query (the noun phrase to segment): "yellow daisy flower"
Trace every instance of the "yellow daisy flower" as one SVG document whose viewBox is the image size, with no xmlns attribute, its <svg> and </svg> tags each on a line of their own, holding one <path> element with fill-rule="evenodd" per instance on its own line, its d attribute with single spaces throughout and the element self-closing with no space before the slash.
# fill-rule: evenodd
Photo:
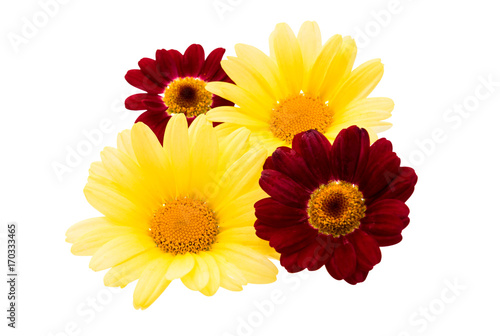
<svg viewBox="0 0 500 336">
<path fill-rule="evenodd" d="M 133 128 L 119 134 L 117 148 L 106 147 L 101 154 L 102 162 L 93 162 L 84 192 L 89 203 L 105 216 L 85 220 L 74 225 L 67 231 L 67 241 L 73 244 L 71 250 L 74 255 L 92 256 L 89 267 L 95 271 L 111 268 L 104 277 L 104 285 L 114 287 L 123 287 L 139 278 L 133 300 L 135 309 L 144 309 L 150 306 L 174 279 L 179 279 L 190 289 L 212 296 L 220 287 L 239 292 L 246 283 L 265 284 L 276 280 L 277 268 L 266 256 L 278 257 L 268 244 L 255 235 L 254 203 L 267 195 L 257 185 L 267 153 L 265 149 L 250 148 L 248 139 L 251 131 L 241 128 L 220 139 L 204 115 L 199 116 L 189 128 L 184 114 L 173 114 L 166 128 L 163 147 L 152 131 L 144 123 L 136 123 Z"/>
<path fill-rule="evenodd" d="M 333 36 L 323 46 L 318 25 L 314 22 L 304 22 L 297 37 L 286 23 L 278 24 L 270 37 L 270 57 L 253 46 L 241 44 L 235 46 L 237 57 L 230 57 L 222 62 L 222 67 L 235 83 L 213 82 L 207 84 L 206 89 L 217 95 L 234 102 L 236 107 L 222 106 L 213 109 L 207 113 L 208 120 L 226 123 L 218 126 L 219 130 L 226 133 L 244 125 L 252 131 L 252 141 L 265 146 L 271 152 L 279 146 L 290 146 L 294 135 L 310 129 L 316 129 L 332 141 L 342 129 L 352 125 L 357 125 L 368 130 L 372 143 L 377 139 L 376 133 L 389 129 L 392 124 L 382 121 L 390 117 L 393 106 L 392 100 L 387 98 L 367 98 L 383 76 L 383 66 L 379 59 L 369 61 L 352 70 L 357 50 L 355 42 L 351 37 Z"/>
</svg>

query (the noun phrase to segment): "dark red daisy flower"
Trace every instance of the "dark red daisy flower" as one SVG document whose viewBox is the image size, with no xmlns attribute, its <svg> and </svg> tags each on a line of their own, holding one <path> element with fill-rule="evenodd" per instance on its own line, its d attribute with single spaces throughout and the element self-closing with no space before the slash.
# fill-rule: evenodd
<svg viewBox="0 0 500 336">
<path fill-rule="evenodd" d="M 140 69 L 129 70 L 125 76 L 128 83 L 137 88 L 146 92 L 132 95 L 126 99 L 125 104 L 126 108 L 132 110 L 147 110 L 135 121 L 146 123 L 154 132 L 162 143 L 166 125 L 172 113 L 185 113 L 189 124 L 199 115 L 205 113 L 213 107 L 224 106 L 234 106 L 232 102 L 215 95 L 205 90 L 206 83 L 213 81 L 223 81 L 233 83 L 222 68 L 220 63 L 225 51 L 222 47 L 212 51 L 206 59 L 203 47 L 197 44 L 193 44 L 187 48 L 183 56 L 178 50 L 157 50 L 155 60 L 148 58 L 141 59 L 138 64 Z"/>
<path fill-rule="evenodd" d="M 392 150 L 392 143 L 385 139 L 380 139 L 371 145 L 366 130 L 353 126 L 341 131 L 332 146 L 325 136 L 314 129 L 297 135 L 293 138 L 292 148 L 280 147 L 267 159 L 260 180 L 261 187 L 271 197 L 258 201 L 255 205 L 257 219 L 255 226 L 257 235 L 268 242 L 281 254 L 280 263 L 290 272 L 319 269 L 324 265 L 333 278 L 355 284 L 365 280 L 369 271 L 381 260 L 380 246 L 394 245 L 402 240 L 401 232 L 409 223 L 409 210 L 405 203 L 413 192 L 417 177 L 413 169 L 400 166 L 400 159 Z"/>
</svg>

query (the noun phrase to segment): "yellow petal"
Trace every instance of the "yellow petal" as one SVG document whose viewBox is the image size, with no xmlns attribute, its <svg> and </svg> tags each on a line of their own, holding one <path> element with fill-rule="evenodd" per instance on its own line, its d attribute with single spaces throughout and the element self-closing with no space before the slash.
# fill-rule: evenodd
<svg viewBox="0 0 500 336">
<path fill-rule="evenodd" d="M 171 282 L 165 278 L 166 272 L 173 258 L 168 254 L 162 254 L 161 256 L 149 263 L 141 275 L 134 292 L 133 299 L 135 309 L 146 309 L 161 295 Z"/>
<path fill-rule="evenodd" d="M 389 118 L 394 107 L 393 101 L 388 98 L 378 97 L 376 98 L 370 98 L 359 100 L 349 105 L 343 110 L 336 112 L 334 119 L 336 123 L 352 123 L 360 121 L 364 122 L 371 121 L 380 121 Z"/>
<path fill-rule="evenodd" d="M 260 120 L 265 121 L 269 120 L 271 112 L 275 104 L 267 105 L 262 102 L 251 93 L 233 84 L 222 82 L 208 82 L 205 88 L 212 93 L 231 101 L 235 103 L 238 107 L 234 111 L 248 115 L 250 117 Z M 208 119 L 212 121 L 216 121 L 209 118 Z M 208 116 L 210 112 L 206 115 Z"/>
<path fill-rule="evenodd" d="M 188 252 L 189 253 L 175 255 L 169 267 L 165 276 L 167 280 L 173 280 L 179 278 L 181 278 L 192 270 L 195 264 L 195 260 L 192 254 Z"/>
<path fill-rule="evenodd" d="M 118 134 L 117 145 L 117 149 L 122 152 L 126 153 L 131 159 L 137 162 L 137 160 L 132 144 L 131 135 L 131 131 L 127 129 L 123 131 Z"/>
<path fill-rule="evenodd" d="M 84 193 L 87 200 L 92 206 L 112 221 L 124 225 L 143 227 L 147 226 L 150 214 L 147 210 L 130 201 L 116 189 L 112 189 L 109 185 L 104 185 L 96 183 L 88 182 L 84 189 Z"/>
<path fill-rule="evenodd" d="M 152 211 L 162 204 L 162 199 L 157 190 L 158 180 L 156 177 L 154 180 L 154 185 L 149 177 L 145 175 L 145 169 L 141 169 L 136 162 L 127 155 L 114 148 L 106 147 L 101 153 L 102 162 L 112 179 L 116 187 L 124 196 L 135 204 L 139 204 L 143 207 Z"/>
<path fill-rule="evenodd" d="M 325 101 L 331 101 L 345 80 L 350 75 L 357 53 L 357 48 L 354 40 L 349 35 L 343 38 L 341 49 L 336 54 L 328 69 L 321 87 L 319 96 Z"/>
<path fill-rule="evenodd" d="M 277 100 L 272 93 L 273 91 L 270 85 L 260 73 L 251 67 L 251 65 L 242 59 L 234 57 L 228 57 L 228 59 L 221 62 L 221 66 L 234 82 L 245 91 L 250 92 L 260 101 L 267 105 L 275 104 Z"/>
<path fill-rule="evenodd" d="M 338 93 L 329 104 L 333 109 L 334 111 L 339 110 L 345 107 L 349 104 L 358 100 L 366 98 L 373 90 L 379 82 L 383 74 L 383 66 L 379 59 L 375 59 L 367 62 L 355 69 L 344 84 L 343 84 Z"/>
<path fill-rule="evenodd" d="M 302 55 L 298 40 L 289 26 L 285 23 L 281 23 L 276 25 L 274 32 L 270 35 L 270 46 L 271 56 L 276 62 L 280 71 L 281 76 L 285 81 L 287 89 L 287 96 L 292 95 L 299 94 L 302 88 L 303 77 L 304 69 Z"/>
<path fill-rule="evenodd" d="M 163 252 L 156 248 L 152 248 L 129 259 L 111 268 L 106 274 L 104 278 L 104 284 L 109 287 L 120 287 L 122 288 L 126 286 L 130 283 L 138 279 L 150 262 L 159 257 Z"/>
<path fill-rule="evenodd" d="M 185 115 L 181 113 L 182 114 L 172 114 L 171 118 L 168 123 L 165 131 L 164 142 L 164 150 L 169 158 L 173 173 L 176 189 L 176 196 L 186 196 L 189 192 L 189 147 L 188 125 Z"/>
<path fill-rule="evenodd" d="M 245 278 L 249 283 L 264 284 L 274 282 L 278 271 L 275 265 L 265 257 L 249 248 L 238 244 L 224 243 L 215 243 L 212 248 L 212 253 L 214 253 L 222 256 L 231 263 L 238 266 Z"/>
<path fill-rule="evenodd" d="M 104 217 L 96 217 L 81 221 L 75 224 L 68 229 L 66 233 L 66 242 L 70 243 L 74 243 L 84 235 L 94 230 L 101 228 L 109 227 L 114 225 L 108 218 Z"/>
<path fill-rule="evenodd" d="M 90 268 L 96 271 L 107 269 L 121 263 L 138 254 L 152 248 L 156 247 L 156 245 L 151 237 L 146 235 L 132 234 L 127 234 L 114 239 L 110 241 L 103 246 L 95 253 L 90 262 Z"/>
<path fill-rule="evenodd" d="M 268 123 L 261 120 L 256 119 L 251 116 L 246 114 L 240 113 L 240 109 L 236 107 L 226 106 L 222 106 L 211 109 L 207 114 L 207 118 L 212 121 L 232 123 L 237 124 L 243 126 L 251 126 L 258 127 L 267 128 L 269 127 Z"/>
<path fill-rule="evenodd" d="M 220 219 L 220 227 L 230 227 L 235 224 L 239 226 L 248 224 L 247 221 L 255 221 L 254 211 L 255 213 L 254 204 L 259 200 L 269 196 L 256 183 L 254 189 L 242 195 L 227 202 L 217 210 L 218 216 Z"/>
<path fill-rule="evenodd" d="M 105 168 L 102 162 L 98 161 L 99 162 L 92 162 L 89 171 L 89 175 L 97 179 L 110 180 L 112 179 L 112 177 Z"/>
<path fill-rule="evenodd" d="M 274 61 L 272 61 L 270 57 L 258 49 L 252 46 L 244 44 L 237 44 L 235 47 L 236 55 L 252 67 L 258 73 L 259 73 L 266 82 L 271 90 L 274 102 L 285 96 L 285 91 L 282 90 L 282 86 L 283 80 L 280 75 L 279 69 Z"/>
<path fill-rule="evenodd" d="M 218 190 L 211 196 L 213 204 L 215 205 L 213 210 L 216 212 L 227 202 L 249 191 L 253 191 L 258 182 L 267 153 L 266 149 L 258 149 L 252 148 L 233 164 L 228 169 L 222 176 Z"/>
<path fill-rule="evenodd" d="M 157 188 L 155 194 L 162 195 L 164 199 L 172 198 L 175 197 L 175 191 L 173 187 L 173 179 L 168 158 L 154 132 L 147 126 L 141 122 L 134 124 L 131 133 L 132 143 L 136 157 L 142 172 L 146 179 L 151 180 L 149 184 Z"/>
<path fill-rule="evenodd" d="M 202 259 L 203 258 L 207 265 L 208 266 L 209 280 L 207 284 L 204 288 L 199 291 L 206 296 L 211 296 L 216 293 L 220 286 L 220 273 L 218 265 L 215 259 L 208 253 L 204 252 L 200 252 L 199 255 Z"/>
<path fill-rule="evenodd" d="M 204 199 L 211 184 L 215 183 L 216 173 L 218 162 L 219 148 L 215 130 L 213 128 L 211 123 L 207 121 L 205 115 L 198 116 L 189 129 L 190 137 L 190 154 L 191 182 L 192 194 L 201 199 Z"/>
<path fill-rule="evenodd" d="M 231 228 L 223 230 L 218 234 L 217 239 L 220 243 L 229 242 L 236 243 L 244 245 L 249 247 L 260 246 L 263 244 L 263 240 L 256 236 L 256 232 L 254 226 L 250 226 L 240 227 L 235 228 Z M 264 243 L 267 244 L 267 242 Z"/>
<path fill-rule="evenodd" d="M 337 53 L 341 46 L 342 42 L 342 37 L 339 35 L 335 35 L 328 40 L 325 45 L 321 50 L 312 67 L 310 73 L 306 76 L 304 86 L 304 92 L 314 97 L 319 97 L 320 89 L 328 70 L 330 65 L 333 61 Z"/>
<path fill-rule="evenodd" d="M 141 231 L 134 228 L 125 226 L 112 225 L 96 229 L 87 233 L 78 239 L 71 248 L 71 252 L 75 255 L 82 256 L 91 256 L 106 243 L 114 239 L 127 234 L 146 234 L 148 231 Z"/>
<path fill-rule="evenodd" d="M 212 253 L 212 255 L 216 261 L 217 261 L 220 273 L 220 286 L 226 289 L 233 291 L 240 291 L 244 288 L 242 286 L 248 284 L 243 274 L 234 264 L 230 263 L 222 256 L 218 254 Z"/>
<path fill-rule="evenodd" d="M 322 42 L 321 35 L 319 27 L 317 23 L 313 21 L 307 21 L 302 24 L 297 37 L 300 47 L 302 54 L 304 65 L 306 74 L 312 67 L 314 63 L 316 58 L 320 52 L 322 46 Z"/>
<path fill-rule="evenodd" d="M 247 128 L 241 127 L 226 135 L 219 136 L 220 142 L 220 148 L 219 169 L 224 171 L 244 154 L 248 149 L 248 140 L 250 136 L 251 132 Z"/>
<path fill-rule="evenodd" d="M 208 283 L 210 275 L 207 263 L 203 258 L 196 254 L 192 254 L 195 260 L 195 264 L 192 270 L 181 278 L 181 279 L 185 286 L 194 291 L 199 291 L 203 289 Z"/>
</svg>

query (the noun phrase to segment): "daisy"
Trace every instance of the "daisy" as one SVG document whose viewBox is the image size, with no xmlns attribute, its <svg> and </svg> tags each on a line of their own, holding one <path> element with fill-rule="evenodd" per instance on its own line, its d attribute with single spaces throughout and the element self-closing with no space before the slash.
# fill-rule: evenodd
<svg viewBox="0 0 500 336">
<path fill-rule="evenodd" d="M 132 110 L 147 110 L 135 121 L 144 123 L 150 127 L 162 142 L 165 129 L 167 123 L 172 113 L 184 113 L 188 118 L 189 125 L 197 115 L 204 114 L 213 107 L 224 106 L 233 106 L 234 104 L 222 98 L 207 91 L 205 87 L 208 82 L 215 81 L 232 82 L 221 67 L 220 62 L 226 49 L 218 48 L 212 51 L 205 60 L 204 48 L 197 44 L 193 44 L 187 48 L 183 56 L 178 50 L 157 50 L 155 60 L 148 58 L 141 59 L 138 64 L 140 69 L 129 70 L 125 77 L 128 83 L 137 88 L 146 92 L 135 94 L 127 98 L 125 102 L 126 108 Z"/>
<path fill-rule="evenodd" d="M 95 271 L 110 269 L 104 278 L 104 285 L 114 287 L 123 287 L 138 279 L 133 300 L 135 309 L 144 309 L 150 306 L 174 279 L 179 279 L 190 289 L 211 296 L 221 287 L 234 291 L 242 290 L 242 286 L 250 283 L 265 284 L 276 280 L 277 268 L 266 256 L 277 256 L 267 243 L 255 236 L 253 204 L 266 194 L 258 187 L 258 181 L 267 153 L 265 149 L 248 149 L 249 130 L 240 129 L 223 139 L 217 138 L 216 132 L 204 115 L 199 116 L 189 128 L 185 114 L 173 114 L 165 130 L 165 139 L 162 147 L 152 130 L 143 123 L 136 123 L 132 128 L 119 134 L 117 148 L 106 147 L 101 154 L 102 162 L 93 162 L 84 192 L 89 203 L 104 216 L 78 222 L 67 231 L 67 241 L 72 243 L 71 253 L 80 256 L 92 256 L 89 267 Z"/>
<path fill-rule="evenodd" d="M 378 138 L 376 134 L 389 128 L 391 123 L 381 121 L 390 117 L 393 106 L 392 100 L 387 98 L 367 98 L 383 76 L 383 66 L 379 59 L 369 61 L 352 70 L 357 50 L 354 40 L 350 37 L 333 36 L 323 46 L 318 25 L 314 22 L 304 22 L 297 37 L 286 23 L 278 24 L 270 37 L 270 57 L 253 46 L 241 44 L 235 46 L 237 57 L 230 57 L 222 62 L 222 67 L 236 84 L 214 82 L 207 84 L 206 89 L 215 94 L 234 102 L 236 107 L 226 106 L 216 107 L 207 114 L 209 120 L 226 123 L 219 127 L 233 129 L 244 125 L 252 131 L 252 141 L 266 146 L 270 152 L 280 146 L 290 146 L 293 138 L 297 134 L 314 128 L 332 141 L 343 128 L 356 124 L 365 128 L 374 142 Z"/>
<path fill-rule="evenodd" d="M 258 201 L 255 206 L 257 220 L 255 224 L 257 235 L 266 240 L 281 254 L 280 263 L 290 272 L 297 272 L 304 269 L 317 270 L 324 265 L 333 278 L 355 284 L 365 280 L 369 271 L 381 261 L 380 246 L 394 245 L 402 240 L 401 232 L 409 223 L 409 210 L 405 203 L 413 192 L 417 177 L 413 169 L 400 166 L 400 160 L 392 150 L 392 144 L 386 139 L 378 140 L 370 146 L 368 131 L 354 126 L 341 131 L 332 145 L 325 136 L 314 130 L 296 135 L 291 148 L 281 146 L 267 159 L 260 181 L 261 188 L 271 197 Z"/>
</svg>

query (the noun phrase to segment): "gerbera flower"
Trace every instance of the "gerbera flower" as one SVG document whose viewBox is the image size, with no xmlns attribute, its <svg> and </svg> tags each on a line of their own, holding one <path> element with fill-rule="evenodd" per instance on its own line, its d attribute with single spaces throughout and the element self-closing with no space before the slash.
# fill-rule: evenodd
<svg viewBox="0 0 500 336">
<path fill-rule="evenodd" d="M 184 114 L 173 114 L 166 128 L 164 146 L 160 144 L 154 133 L 144 123 L 138 123 L 118 136 L 118 148 L 105 148 L 101 154 L 102 162 L 93 162 L 84 192 L 89 203 L 104 216 L 78 222 L 67 231 L 67 241 L 73 244 L 71 250 L 74 255 L 92 256 L 89 267 L 95 271 L 111 268 L 103 279 L 106 286 L 123 287 L 139 278 L 134 294 L 134 307 L 144 309 L 151 305 L 174 279 L 180 279 L 188 288 L 211 296 L 221 287 L 238 292 L 246 283 L 269 283 L 276 280 L 277 268 L 266 256 L 276 254 L 267 243 L 255 236 L 253 204 L 265 194 L 258 186 L 258 180 L 267 154 L 265 149 L 248 149 L 249 130 L 241 129 L 219 140 L 215 131 L 204 115 L 198 117 L 189 128 Z"/>
<path fill-rule="evenodd" d="M 312 129 L 316 129 L 330 140 L 334 139 L 340 130 L 355 124 L 366 129 L 374 142 L 378 138 L 376 134 L 389 128 L 391 123 L 381 121 L 390 116 L 393 108 L 393 100 L 386 98 L 367 98 L 383 76 L 383 66 L 379 59 L 368 61 L 352 71 L 357 49 L 354 40 L 350 37 L 333 36 L 323 46 L 318 25 L 314 22 L 304 22 L 297 37 L 286 23 L 278 24 L 270 37 L 270 57 L 254 47 L 241 44 L 235 46 L 237 57 L 230 57 L 222 62 L 222 67 L 236 84 L 214 82 L 207 84 L 206 89 L 235 103 L 236 107 L 219 107 L 212 110 L 207 114 L 209 120 L 226 123 L 219 127 L 233 129 L 244 125 L 252 131 L 252 141 L 265 145 L 271 152 L 279 146 L 290 146 L 294 135 Z"/>
<path fill-rule="evenodd" d="M 402 241 L 401 231 L 409 224 L 409 208 L 404 204 L 413 192 L 417 177 L 413 169 L 400 166 L 400 160 L 392 150 L 392 145 L 387 139 L 380 139 L 370 146 L 368 131 L 353 126 L 340 132 L 332 146 L 325 136 L 314 130 L 296 135 L 291 148 L 281 146 L 267 159 L 259 184 L 271 196 L 257 202 L 255 206 L 257 220 L 255 224 L 257 235 L 266 240 L 281 254 L 280 263 L 290 272 L 297 272 L 304 269 L 317 270 L 324 265 L 333 278 L 355 284 L 364 281 L 368 273 L 381 259 L 380 246 L 389 246 Z"/>
<path fill-rule="evenodd" d="M 187 48 L 183 56 L 178 50 L 156 50 L 156 60 L 148 58 L 141 59 L 138 64 L 140 68 L 128 71 L 125 77 L 128 83 L 137 88 L 146 92 L 132 95 L 126 99 L 125 104 L 126 108 L 132 110 L 147 110 L 138 117 L 137 122 L 143 122 L 152 129 L 162 143 L 166 125 L 172 113 L 182 113 L 186 115 L 189 125 L 199 114 L 204 114 L 213 107 L 224 106 L 233 106 L 234 104 L 222 98 L 207 91 L 205 87 L 208 82 L 215 81 L 232 82 L 221 67 L 220 62 L 226 49 L 218 48 L 212 51 L 205 60 L 204 48 L 197 44 L 193 44 Z"/>
</svg>

